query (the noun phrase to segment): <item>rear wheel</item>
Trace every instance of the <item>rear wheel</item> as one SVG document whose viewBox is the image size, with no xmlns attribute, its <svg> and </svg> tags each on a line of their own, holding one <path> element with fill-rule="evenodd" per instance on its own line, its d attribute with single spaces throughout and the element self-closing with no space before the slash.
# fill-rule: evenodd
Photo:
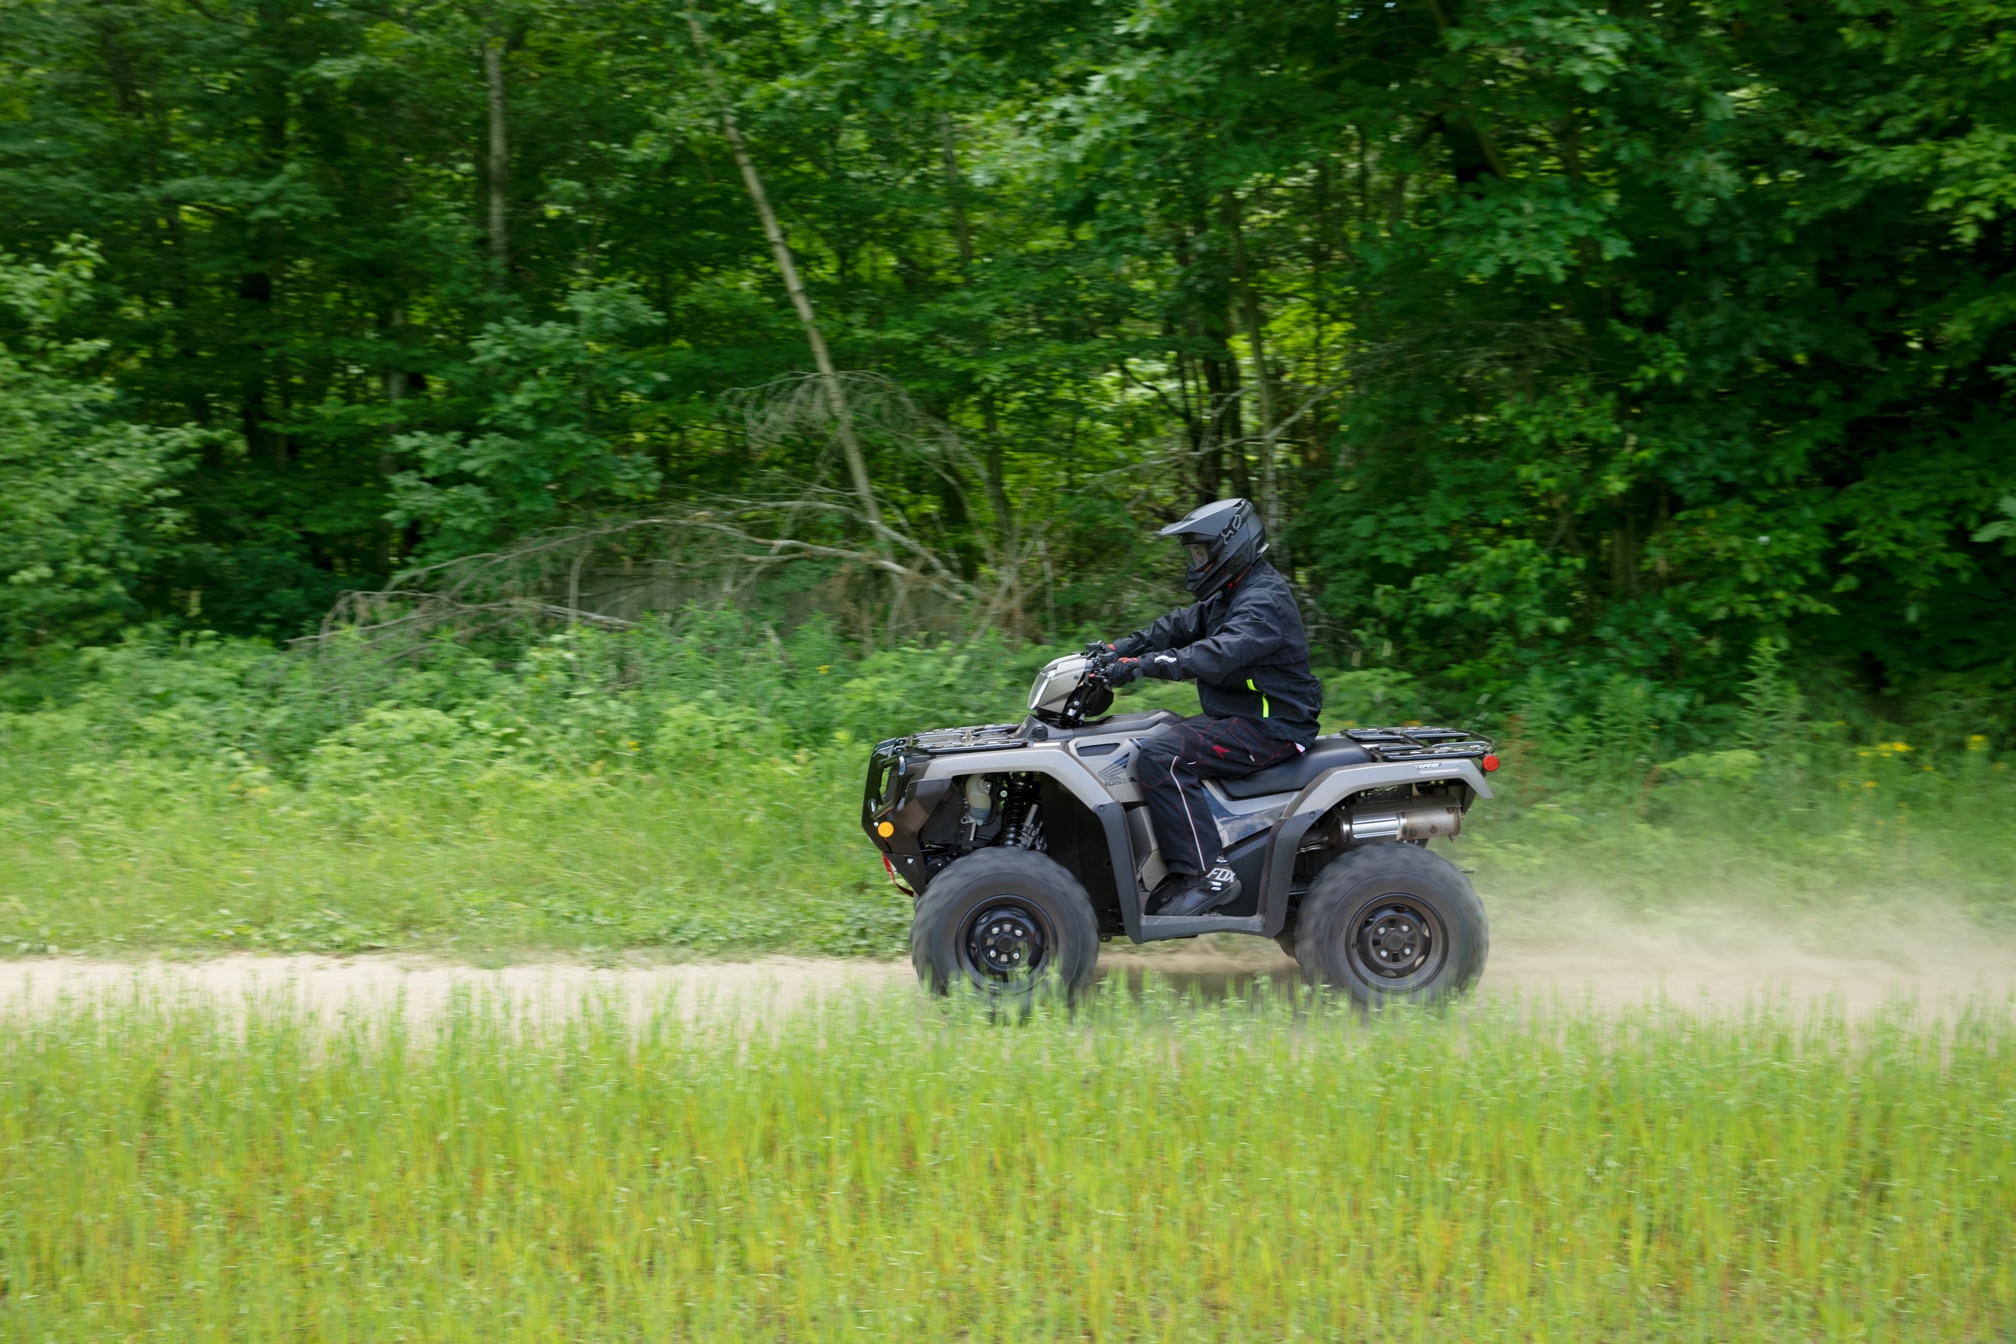
<svg viewBox="0 0 2016 1344">
<path fill-rule="evenodd" d="M 1096 915 L 1084 888 L 1065 868 L 1046 856 L 1025 849 L 1004 847 L 973 852 L 945 868 L 918 900 L 911 932 L 912 961 L 922 983 L 934 993 L 948 994 L 961 987 L 1002 1006 L 1024 1006 L 1049 993 L 1074 1000 L 1094 982 L 1099 943 Z"/>
<path fill-rule="evenodd" d="M 1464 874 L 1442 857 L 1407 844 L 1380 844 L 1349 852 L 1320 872 L 1302 903 L 1295 930 L 1294 955 L 1307 981 L 1344 991 L 1362 1006 L 1375 1007 L 1394 1002 L 1431 1003 L 1466 991 L 1479 977 L 1489 950 L 1488 924 L 1480 901 Z"/>
</svg>

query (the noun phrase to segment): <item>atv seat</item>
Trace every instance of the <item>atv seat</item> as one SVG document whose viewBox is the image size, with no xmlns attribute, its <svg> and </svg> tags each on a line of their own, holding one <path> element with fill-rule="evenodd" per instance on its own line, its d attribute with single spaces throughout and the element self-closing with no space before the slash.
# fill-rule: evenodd
<svg viewBox="0 0 2016 1344">
<path fill-rule="evenodd" d="M 1345 737 L 1318 738 L 1310 748 L 1293 759 L 1242 778 L 1220 779 L 1219 783 L 1227 797 L 1245 799 L 1273 794 L 1297 792 L 1325 772 L 1339 767 L 1369 763 L 1373 758 L 1364 747 Z"/>
</svg>

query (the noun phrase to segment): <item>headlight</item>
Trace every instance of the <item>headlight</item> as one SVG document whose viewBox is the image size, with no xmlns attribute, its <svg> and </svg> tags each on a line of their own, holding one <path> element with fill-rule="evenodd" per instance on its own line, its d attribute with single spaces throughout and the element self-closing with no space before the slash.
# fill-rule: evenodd
<svg viewBox="0 0 2016 1344">
<path fill-rule="evenodd" d="M 1056 712 L 1061 710 L 1065 702 L 1082 681 L 1089 659 L 1080 653 L 1054 659 L 1038 673 L 1032 685 L 1028 706 L 1030 712 Z"/>
</svg>

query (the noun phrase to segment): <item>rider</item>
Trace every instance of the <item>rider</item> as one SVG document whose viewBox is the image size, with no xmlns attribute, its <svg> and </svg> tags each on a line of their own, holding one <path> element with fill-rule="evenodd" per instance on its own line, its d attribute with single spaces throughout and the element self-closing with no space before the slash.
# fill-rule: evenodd
<svg viewBox="0 0 2016 1344">
<path fill-rule="evenodd" d="M 1158 533 L 1180 539 L 1189 557 L 1183 585 L 1197 600 L 1162 617 L 1145 629 L 1093 649 L 1093 672 L 1110 686 L 1123 686 L 1139 676 L 1197 680 L 1202 713 L 1141 741 L 1137 773 L 1168 873 L 1150 897 L 1149 910 L 1161 915 L 1197 915 L 1228 905 L 1240 895 L 1240 883 L 1218 849 L 1218 831 L 1201 781 L 1206 777 L 1239 778 L 1292 758 L 1313 744 L 1322 702 L 1321 685 L 1311 673 L 1307 635 L 1288 583 L 1268 561 L 1262 524 L 1249 500 L 1234 498 L 1206 504 Z"/>
</svg>

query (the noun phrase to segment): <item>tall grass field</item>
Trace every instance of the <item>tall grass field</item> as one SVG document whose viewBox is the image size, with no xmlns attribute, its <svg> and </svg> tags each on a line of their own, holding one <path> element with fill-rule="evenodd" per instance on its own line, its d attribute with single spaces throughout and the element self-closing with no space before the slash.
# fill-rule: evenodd
<svg viewBox="0 0 2016 1344">
<path fill-rule="evenodd" d="M 0 1338 L 19 1340 L 1448 1340 L 2007 1340 L 2016 1315 L 2016 1036 L 2006 1004 L 1938 1025 L 1898 1013 L 1864 1024 L 1764 1010 L 1718 1020 L 1650 1010 L 1610 1018 L 1536 1009 L 1369 1021 L 1278 1001 L 1184 1004 L 1153 990 L 1013 1027 L 977 1021 L 906 994 L 845 998 L 780 1019 L 670 1013 L 634 1023 L 613 1002 L 536 1020 L 479 999 L 428 1022 L 356 1021 L 333 1033 L 272 1007 L 164 1002 L 136 990 L 0 1021 Z"/>
<path fill-rule="evenodd" d="M 799 953 L 901 956 L 910 913 L 857 828 L 866 751 L 877 738 L 928 727 L 1019 718 L 1030 673 L 1053 651 L 983 642 L 858 652 L 813 624 L 786 638 L 726 616 L 690 613 L 683 624 L 607 636 L 577 631 L 486 654 L 447 643 L 419 658 L 388 659 L 365 647 L 306 659 L 245 642 L 187 639 L 89 651 L 54 674 L 0 680 L 0 955 L 419 950 L 461 956 Z M 1741 705 L 1680 705 L 1651 683 L 1619 679 L 1577 692 L 1535 675 L 1500 707 L 1441 703 L 1393 668 L 1328 672 L 1326 725 L 1458 719 L 1501 737 L 1500 797 L 1475 811 L 1458 853 L 1495 912 L 1534 909 L 1562 896 L 1596 897 L 1627 913 L 1716 904 L 1825 913 L 1877 906 L 2004 926 L 2016 921 L 2016 783 L 2008 752 L 1965 720 L 1914 727 L 1833 721 L 1810 710 L 1764 656 Z M 1122 704 L 1195 710 L 1192 688 L 1157 682 Z"/>
</svg>

